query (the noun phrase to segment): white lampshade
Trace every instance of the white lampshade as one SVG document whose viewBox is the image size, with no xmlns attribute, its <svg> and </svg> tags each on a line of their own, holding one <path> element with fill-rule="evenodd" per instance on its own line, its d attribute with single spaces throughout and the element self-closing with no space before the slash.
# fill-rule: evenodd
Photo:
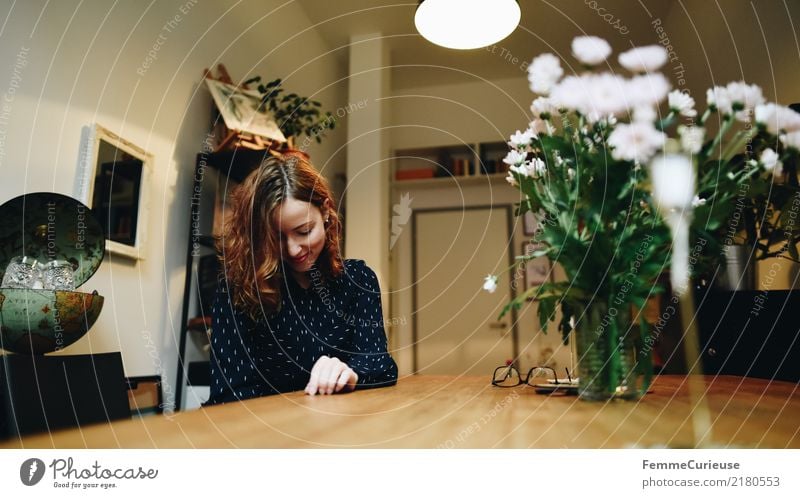
<svg viewBox="0 0 800 498">
<path fill-rule="evenodd" d="M 422 36 L 433 43 L 447 48 L 460 49 L 473 49 L 487 46 L 499 42 L 513 32 L 519 24 L 521 13 L 517 0 L 423 0 L 418 7 L 415 16 L 415 25 Z"/>
</svg>

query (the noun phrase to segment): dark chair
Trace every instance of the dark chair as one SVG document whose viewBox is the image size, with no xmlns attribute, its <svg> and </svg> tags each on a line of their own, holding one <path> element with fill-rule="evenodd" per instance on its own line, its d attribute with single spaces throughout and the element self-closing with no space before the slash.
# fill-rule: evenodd
<svg viewBox="0 0 800 498">
<path fill-rule="evenodd" d="M 82 355 L 30 355 L 12 354 L 0 356 L 0 439 L 19 435 L 106 422 L 130 417 L 126 395 L 124 372 L 121 356 L 119 352 Z"/>
</svg>

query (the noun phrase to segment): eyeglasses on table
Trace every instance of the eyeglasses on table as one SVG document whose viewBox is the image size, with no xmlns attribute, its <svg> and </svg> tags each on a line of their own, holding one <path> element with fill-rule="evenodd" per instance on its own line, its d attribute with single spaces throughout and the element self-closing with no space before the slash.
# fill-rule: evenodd
<svg viewBox="0 0 800 498">
<path fill-rule="evenodd" d="M 573 379 L 570 374 L 569 369 L 565 368 L 567 378 L 566 382 L 562 379 L 558 379 L 555 369 L 545 366 L 535 366 L 529 369 L 527 373 L 523 376 L 515 366 L 513 364 L 497 367 L 494 371 L 492 381 L 492 386 L 508 388 L 526 384 L 535 388 L 537 393 L 551 393 L 556 392 L 577 393 L 577 379 Z"/>
</svg>

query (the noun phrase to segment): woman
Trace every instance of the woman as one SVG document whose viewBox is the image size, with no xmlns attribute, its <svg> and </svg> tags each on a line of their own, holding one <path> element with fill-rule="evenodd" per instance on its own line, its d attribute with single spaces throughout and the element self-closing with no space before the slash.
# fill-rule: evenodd
<svg viewBox="0 0 800 498">
<path fill-rule="evenodd" d="M 223 231 L 217 245 L 224 274 L 220 281 L 212 308 L 211 365 L 211 404 L 303 389 L 308 395 L 347 392 L 353 389 L 394 385 L 397 378 L 397 366 L 388 353 L 383 323 L 380 290 L 375 273 L 361 260 L 342 260 L 339 245 L 341 225 L 326 181 L 301 154 L 290 153 L 280 158 L 270 157 L 233 192 L 230 211 L 226 213 Z"/>
</svg>

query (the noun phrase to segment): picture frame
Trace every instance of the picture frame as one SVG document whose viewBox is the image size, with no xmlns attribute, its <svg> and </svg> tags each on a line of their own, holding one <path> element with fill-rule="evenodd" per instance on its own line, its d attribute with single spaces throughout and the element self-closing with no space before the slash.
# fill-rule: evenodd
<svg viewBox="0 0 800 498">
<path fill-rule="evenodd" d="M 524 284 L 524 289 L 527 290 L 533 287 L 538 286 L 552 280 L 553 268 L 548 256 L 541 256 L 524 262 L 524 270 L 523 274 Z M 527 255 L 544 246 L 541 243 L 523 242 L 521 255 Z M 534 300 L 533 298 L 528 298 L 529 301 Z"/>
<path fill-rule="evenodd" d="M 228 129 L 260 136 L 278 142 L 286 142 L 286 139 L 271 114 L 264 110 L 260 110 L 262 97 L 259 92 L 252 90 L 246 90 L 222 81 L 206 78 L 206 84 L 225 124 Z"/>
<path fill-rule="evenodd" d="M 152 154 L 96 123 L 83 128 L 78 171 L 75 188 L 75 197 L 88 207 L 102 224 L 106 239 L 105 251 L 135 260 L 145 260 L 145 245 L 148 226 L 149 188 L 154 158 Z"/>
<path fill-rule="evenodd" d="M 529 211 L 524 214 L 523 220 L 523 231 L 524 235 L 531 236 L 535 234 L 538 229 L 539 224 L 539 220 L 535 213 Z"/>
</svg>

